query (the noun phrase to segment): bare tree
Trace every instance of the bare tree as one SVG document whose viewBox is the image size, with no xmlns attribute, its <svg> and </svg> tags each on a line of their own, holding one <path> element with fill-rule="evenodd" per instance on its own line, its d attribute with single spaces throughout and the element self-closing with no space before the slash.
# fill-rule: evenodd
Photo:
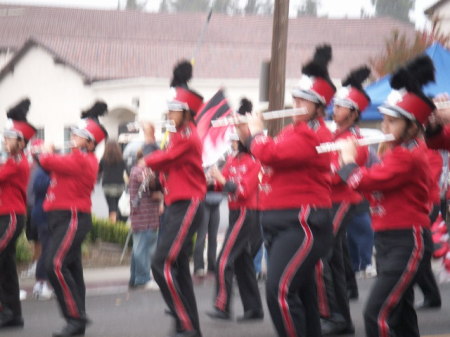
<svg viewBox="0 0 450 337">
<path fill-rule="evenodd" d="M 137 10 L 141 11 L 145 9 L 145 7 L 147 4 L 148 0 L 140 0 L 142 1 L 134 0 L 127 0 L 127 2 L 125 8 L 125 9 L 130 10 Z"/>
<path fill-rule="evenodd" d="M 317 17 L 317 11 L 319 4 L 319 0 L 305 0 L 298 8 L 297 13 L 297 17 L 306 16 L 310 16 Z"/>
</svg>

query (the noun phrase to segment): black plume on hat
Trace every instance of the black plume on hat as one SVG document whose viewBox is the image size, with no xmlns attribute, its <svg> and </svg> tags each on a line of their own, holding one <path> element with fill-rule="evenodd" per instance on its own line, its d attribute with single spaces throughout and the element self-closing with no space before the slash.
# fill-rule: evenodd
<svg viewBox="0 0 450 337">
<path fill-rule="evenodd" d="M 187 60 L 183 60 L 178 63 L 173 70 L 173 76 L 170 85 L 170 87 L 175 87 L 179 86 L 183 87 L 188 88 L 187 84 L 192 77 L 193 68 L 191 63 Z"/>
<path fill-rule="evenodd" d="M 425 55 L 422 55 L 410 61 L 407 65 L 398 69 L 392 76 L 390 83 L 392 88 L 397 89 L 405 88 L 407 90 L 411 92 L 418 93 L 422 93 L 422 86 L 430 82 L 435 82 L 435 70 L 433 62 L 429 56 Z"/>
<path fill-rule="evenodd" d="M 302 69 L 302 73 L 309 76 L 317 77 L 321 77 L 331 82 L 328 71 L 327 67 L 332 58 L 332 49 L 329 44 L 325 44 L 316 47 L 314 56 L 312 60 L 305 65 L 304 65 Z"/>
<path fill-rule="evenodd" d="M 18 104 L 11 108 L 7 111 L 7 118 L 18 121 L 22 121 L 27 122 L 27 118 L 26 117 L 31 103 L 29 98 L 24 98 L 26 99 L 21 100 Z"/>
<path fill-rule="evenodd" d="M 398 69 L 392 76 L 390 83 L 393 89 L 404 89 L 415 94 L 420 97 L 431 106 L 434 106 L 433 102 L 422 92 L 422 86 L 431 82 L 435 82 L 435 70 L 433 62 L 428 55 L 421 55 L 414 59 L 404 66 Z"/>
<path fill-rule="evenodd" d="M 105 115 L 107 112 L 107 104 L 101 101 L 96 101 L 92 107 L 87 110 L 83 111 L 81 114 L 81 118 L 89 118 L 93 119 L 98 122 L 98 117 L 101 116 Z"/>
<path fill-rule="evenodd" d="M 244 115 L 247 113 L 251 113 L 252 111 L 253 105 L 251 101 L 246 98 L 242 98 L 240 102 L 240 106 L 238 110 L 237 111 L 238 114 Z"/>
<path fill-rule="evenodd" d="M 362 83 L 368 78 L 371 72 L 370 68 L 367 67 L 367 66 L 363 66 L 350 72 L 347 77 L 343 80 L 342 85 L 345 86 L 351 86 L 359 90 L 363 91 Z"/>
</svg>

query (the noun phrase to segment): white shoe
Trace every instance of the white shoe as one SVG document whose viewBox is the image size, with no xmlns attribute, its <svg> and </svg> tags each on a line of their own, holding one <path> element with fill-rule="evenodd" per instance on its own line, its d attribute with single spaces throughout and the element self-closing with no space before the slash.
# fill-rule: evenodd
<svg viewBox="0 0 450 337">
<path fill-rule="evenodd" d="M 48 286 L 47 282 L 43 282 L 43 287 L 42 285 L 41 291 L 39 294 L 38 299 L 41 300 L 47 300 L 52 298 L 53 296 L 53 290 Z"/>
<path fill-rule="evenodd" d="M 39 294 L 41 293 L 43 286 L 44 282 L 40 281 L 37 281 L 33 288 L 33 292 L 32 293 L 34 298 L 39 298 Z"/>
<path fill-rule="evenodd" d="M 375 267 L 372 265 L 367 265 L 364 271 L 364 277 L 367 278 L 373 278 L 377 276 L 377 272 Z"/>
<path fill-rule="evenodd" d="M 25 300 L 27 296 L 27 292 L 24 290 L 20 290 L 20 301 L 21 301 Z"/>
<path fill-rule="evenodd" d="M 160 289 L 157 283 L 153 280 L 152 280 L 148 282 L 147 283 L 145 287 L 146 290 L 158 290 Z"/>
</svg>

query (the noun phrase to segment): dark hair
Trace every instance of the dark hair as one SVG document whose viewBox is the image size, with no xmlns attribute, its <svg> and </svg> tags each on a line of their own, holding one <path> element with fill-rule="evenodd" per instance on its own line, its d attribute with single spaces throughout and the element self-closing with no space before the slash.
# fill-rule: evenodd
<svg viewBox="0 0 450 337">
<path fill-rule="evenodd" d="M 239 140 L 238 143 L 238 152 L 241 153 L 250 153 L 249 149 Z"/>
<path fill-rule="evenodd" d="M 144 157 L 143 150 L 142 148 L 140 149 L 136 152 L 136 159 L 137 161 L 143 158 Z"/>
<path fill-rule="evenodd" d="M 121 163 L 119 162 L 123 161 L 122 154 L 119 144 L 114 140 L 108 140 L 110 141 L 106 142 L 104 153 L 102 158 L 103 162 L 109 165 L 114 164 Z"/>
</svg>

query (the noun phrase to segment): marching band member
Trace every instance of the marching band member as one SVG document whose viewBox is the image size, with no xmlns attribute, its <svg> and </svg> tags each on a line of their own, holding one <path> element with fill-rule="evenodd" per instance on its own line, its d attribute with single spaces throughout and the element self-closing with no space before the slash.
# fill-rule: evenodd
<svg viewBox="0 0 450 337">
<path fill-rule="evenodd" d="M 83 276 L 81 245 L 92 226 L 91 209 L 91 195 L 96 182 L 99 164 L 94 151 L 97 145 L 107 137 L 107 131 L 99 124 L 98 117 L 106 113 L 107 107 L 104 102 L 96 102 L 90 109 L 82 113 L 82 119 L 77 127 L 72 128 L 71 140 L 72 144 L 72 151 L 66 155 L 61 155 L 45 153 L 35 155 L 40 166 L 46 171 L 50 173 L 51 181 L 43 207 L 47 214 L 50 234 L 47 265 L 49 280 L 55 292 L 60 309 L 67 324 L 61 331 L 53 334 L 54 337 L 62 337 L 84 335 L 88 321 L 85 308 L 85 286 Z"/>
<path fill-rule="evenodd" d="M 332 140 L 332 135 L 323 120 L 325 106 L 329 104 L 335 92 L 335 88 L 328 75 L 327 65 L 331 58 L 331 46 L 325 45 L 317 48 L 313 60 L 302 68 L 303 75 L 298 86 L 292 92 L 295 108 L 303 108 L 307 114 L 293 116 L 293 123 L 284 128 L 276 138 L 263 135 L 263 120 L 250 116 L 248 126 L 242 125 L 237 127 L 241 138 L 254 156 L 262 165 L 270 167 L 265 184 L 260 195 L 261 218 L 265 240 L 268 250 L 268 267 L 266 289 L 267 304 L 278 335 L 291 337 L 300 336 L 321 336 L 321 331 L 314 274 L 315 265 L 329 250 L 332 240 L 330 183 L 330 154 L 321 155 L 316 152 L 316 145 Z"/>
<path fill-rule="evenodd" d="M 172 83 L 176 94 L 174 99 L 168 102 L 168 119 L 174 122 L 177 131 L 170 134 L 169 142 L 165 150 L 153 152 L 144 158 L 141 164 L 149 167 L 153 170 L 161 172 L 163 176 L 166 211 L 156 251 L 152 261 L 152 272 L 165 300 L 176 320 L 176 336 L 192 337 L 201 336 L 197 307 L 189 267 L 189 257 L 192 251 L 192 238 L 198 227 L 203 217 L 203 201 L 206 191 L 206 181 L 202 166 L 202 145 L 193 122 L 193 116 L 198 110 L 202 103 L 202 97 L 187 88 L 186 84 L 192 74 L 192 66 L 187 61 L 179 63 L 174 71 L 174 77 L 179 79 Z"/>
<path fill-rule="evenodd" d="M 232 295 L 232 283 L 235 274 L 245 313 L 237 321 L 259 320 L 264 317 L 259 290 L 253 263 L 253 254 L 251 242 L 256 239 L 261 237 L 261 231 L 259 225 L 259 214 L 257 210 L 257 192 L 259 180 L 258 176 L 261 168 L 260 163 L 250 154 L 248 149 L 239 140 L 236 134 L 232 141 L 233 150 L 237 151 L 235 155 L 229 156 L 221 173 L 215 166 L 210 170 L 210 174 L 222 190 L 228 193 L 229 219 L 229 225 L 221 251 L 217 260 L 216 277 L 216 293 L 213 311 L 207 313 L 211 318 L 230 319 L 230 306 Z M 250 113 L 252 109 L 252 103 L 246 99 L 242 99 L 238 113 L 243 114 Z"/>
<path fill-rule="evenodd" d="M 26 192 L 30 169 L 28 161 L 23 151 L 29 140 L 36 134 L 36 129 L 28 123 L 26 117 L 30 104 L 30 99 L 25 99 L 8 111 L 7 116 L 11 121 L 3 133 L 5 150 L 8 155 L 6 162 L 0 165 L 0 291 L 0 328 L 23 327 L 24 324 L 19 296 L 20 292 L 15 258 L 16 248 L 16 242 L 24 226 L 26 211 Z"/>
<path fill-rule="evenodd" d="M 332 212 L 334 241 L 332 251 L 317 265 L 317 273 L 319 308 L 324 319 L 322 323 L 322 331 L 323 335 L 354 333 L 354 328 L 350 314 L 349 301 L 347 293 L 347 285 L 344 264 L 344 253 L 347 243 L 347 226 L 358 204 L 362 202 L 361 194 L 350 189 L 340 178 L 337 173 L 339 166 L 339 153 L 335 151 L 332 155 L 332 192 L 331 196 L 333 205 Z M 362 67 L 352 71 L 343 82 L 343 87 L 335 94 L 333 118 L 337 126 L 334 136 L 335 141 L 352 137 L 361 138 L 359 129 L 356 125 L 363 111 L 370 104 L 370 98 L 364 90 L 362 84 L 370 74 L 370 68 Z M 359 166 L 364 166 L 368 156 L 368 147 L 359 147 L 356 161 Z M 322 275 L 321 262 L 323 263 L 323 272 L 327 275 Z"/>
<path fill-rule="evenodd" d="M 367 301 L 364 313 L 365 328 L 367 337 L 404 336 L 420 336 L 414 304 L 413 282 L 424 260 L 431 255 L 424 240 L 430 240 L 424 233 L 424 228 L 429 228 L 429 165 L 424 142 L 420 139 L 424 125 L 435 108 L 433 102 L 420 90 L 423 85 L 434 80 L 434 67 L 429 56 L 421 56 L 412 61 L 406 66 L 396 71 L 391 78 L 391 85 L 395 90 L 389 95 L 387 103 L 378 109 L 384 115 L 382 125 L 383 132 L 392 134 L 395 138 L 383 155 L 381 163 L 373 166 L 369 169 L 357 167 L 356 161 L 356 145 L 351 140 L 344 142 L 344 149 L 340 152 L 343 165 L 339 171 L 340 176 L 352 188 L 358 191 L 372 194 L 372 223 L 375 233 L 375 244 L 377 255 L 378 276 Z"/>
</svg>

